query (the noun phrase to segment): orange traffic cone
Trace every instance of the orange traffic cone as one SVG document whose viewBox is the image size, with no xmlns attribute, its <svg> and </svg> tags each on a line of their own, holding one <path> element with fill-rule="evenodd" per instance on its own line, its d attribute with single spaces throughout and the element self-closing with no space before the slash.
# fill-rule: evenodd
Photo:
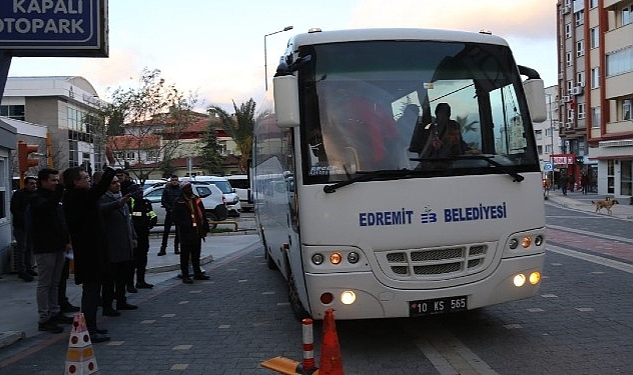
<svg viewBox="0 0 633 375">
<path fill-rule="evenodd" d="M 319 375 L 344 375 L 341 355 L 337 333 L 332 309 L 326 309 L 323 324 L 323 336 L 322 340 L 320 366 L 319 371 Z"/>
<path fill-rule="evenodd" d="M 73 323 L 70 335 L 66 359 L 64 375 L 78 375 L 99 374 L 98 367 L 85 321 L 84 313 L 75 313 Z"/>
</svg>

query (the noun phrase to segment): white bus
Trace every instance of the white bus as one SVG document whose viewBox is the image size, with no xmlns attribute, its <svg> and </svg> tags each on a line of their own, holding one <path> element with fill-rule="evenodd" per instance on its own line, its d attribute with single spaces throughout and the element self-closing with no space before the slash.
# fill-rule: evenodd
<svg viewBox="0 0 633 375">
<path fill-rule="evenodd" d="M 502 38 L 483 33 L 414 29 L 368 29 L 324 32 L 316 30 L 292 37 L 276 71 L 272 86 L 256 115 L 252 171 L 256 218 L 269 268 L 280 270 L 288 282 L 289 299 L 295 316 L 322 319 L 327 308 L 335 308 L 337 319 L 412 317 L 474 309 L 536 295 L 540 283 L 545 253 L 544 228 L 545 223 L 539 160 L 531 121 L 543 121 L 546 115 L 543 82 L 535 70 L 516 65 L 509 47 Z"/>
</svg>

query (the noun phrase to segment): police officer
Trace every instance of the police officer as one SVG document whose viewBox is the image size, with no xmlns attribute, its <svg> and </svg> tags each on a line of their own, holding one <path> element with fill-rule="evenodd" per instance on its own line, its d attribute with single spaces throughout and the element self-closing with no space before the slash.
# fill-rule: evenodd
<svg viewBox="0 0 633 375">
<path fill-rule="evenodd" d="M 146 282 L 145 279 L 146 268 L 148 260 L 149 240 L 150 229 L 156 225 L 157 221 L 157 214 L 152 210 L 152 206 L 151 202 L 143 197 L 143 191 L 141 185 L 134 184 L 129 187 L 129 193 L 131 193 L 131 198 L 129 204 L 132 220 L 137 236 L 137 246 L 134 250 L 134 268 L 131 277 L 133 281 L 135 269 L 137 281 L 135 287 L 141 289 L 148 289 L 154 286 Z"/>
</svg>

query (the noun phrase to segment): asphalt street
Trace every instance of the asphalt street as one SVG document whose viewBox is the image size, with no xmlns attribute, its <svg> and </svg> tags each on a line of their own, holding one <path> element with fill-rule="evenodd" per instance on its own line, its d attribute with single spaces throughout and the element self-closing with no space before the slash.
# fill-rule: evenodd
<svg viewBox="0 0 633 375">
<path fill-rule="evenodd" d="M 258 236 L 254 232 L 254 221 L 240 218 L 239 231 L 228 234 L 211 236 L 204 244 L 203 255 L 206 270 L 211 279 L 185 286 L 177 277 L 177 257 L 172 251 L 162 258 L 156 256 L 160 241 L 157 234 L 152 239 L 150 282 L 156 284 L 155 288 L 130 295 L 130 302 L 139 305 L 138 311 L 124 311 L 121 317 L 101 317 L 100 325 L 110 330 L 112 341 L 93 345 L 101 373 L 158 374 L 168 373 L 199 374 L 268 374 L 272 371 L 260 368 L 261 361 L 279 356 L 300 360 L 302 355 L 300 324 L 294 320 L 287 302 L 285 281 L 280 274 L 267 269 Z M 34 294 L 35 283 L 26 283 L 11 275 L 5 275 L 0 282 L 0 331 L 17 334 L 20 338 L 7 340 L 7 345 L 0 349 L 0 374 L 59 374 L 64 367 L 70 329 L 59 335 L 37 332 L 37 318 Z M 349 338 L 344 347 L 356 354 L 345 358 L 351 364 L 354 360 L 364 364 L 379 363 L 383 360 L 367 360 L 357 356 L 388 356 L 384 363 L 398 362 L 398 366 L 391 369 L 368 367 L 362 374 L 389 374 L 418 373 L 430 364 L 402 340 L 384 342 L 387 351 L 370 353 L 365 348 L 365 341 L 380 336 L 382 332 L 369 333 L 374 325 L 369 322 L 351 322 L 338 329 L 351 331 L 340 336 Z M 558 191 L 551 191 L 546 204 L 598 215 L 609 215 L 604 211 L 594 213 L 596 206 L 590 202 L 604 198 L 595 194 L 570 193 L 565 197 Z M 534 304 L 537 300 L 527 300 L 489 309 L 490 316 L 508 317 L 507 310 L 513 308 L 519 317 L 525 305 Z M 633 207 L 620 198 L 620 203 L 612 208 L 611 217 L 628 221 L 633 220 Z M 455 317 L 442 318 L 464 327 L 463 333 L 474 327 L 486 325 L 461 322 Z M 410 322 L 406 324 L 425 324 L 424 329 L 407 329 L 402 332 L 432 330 L 435 320 Z M 77 306 L 81 290 L 73 285 L 67 294 Z M 399 329 L 397 320 L 381 324 L 382 329 Z M 561 313 L 560 330 L 568 329 L 569 317 Z M 354 341 L 355 332 L 369 335 L 364 340 Z M 560 264 L 558 252 L 551 255 L 555 265 Z M 421 350 L 425 348 L 423 339 L 416 339 Z M 315 333 L 315 345 L 318 349 L 319 336 Z M 555 278 L 567 281 L 571 277 Z M 492 368 L 508 366 L 502 363 Z M 474 314 L 473 318 L 481 319 L 480 315 Z"/>
</svg>

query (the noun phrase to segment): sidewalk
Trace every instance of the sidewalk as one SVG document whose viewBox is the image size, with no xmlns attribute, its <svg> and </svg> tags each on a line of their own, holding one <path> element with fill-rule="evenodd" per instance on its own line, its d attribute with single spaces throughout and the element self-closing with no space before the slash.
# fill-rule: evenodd
<svg viewBox="0 0 633 375">
<path fill-rule="evenodd" d="M 550 191 L 548 198 L 544 203 L 556 204 L 568 208 L 582 211 L 595 213 L 596 207 L 594 202 L 605 199 L 608 195 L 593 193 L 583 194 L 580 192 L 568 192 L 566 197 L 563 195 L 561 189 L 553 191 Z M 611 207 L 612 213 L 613 214 L 609 215 L 605 208 L 596 214 L 609 216 L 627 220 L 633 220 L 633 205 L 630 205 L 630 200 L 628 196 L 623 197 L 614 197 L 619 203 Z"/>
<path fill-rule="evenodd" d="M 25 282 L 18 278 L 16 274 L 4 274 L 0 280 L 0 349 L 26 337 L 32 337 L 42 333 L 37 330 L 37 321 L 38 317 L 35 296 L 37 281 Z M 247 248 L 259 242 L 259 237 L 254 229 L 254 225 L 240 223 L 240 230 L 236 232 L 217 233 L 207 237 L 202 246 L 201 264 L 203 265 Z M 161 239 L 160 233 L 155 232 L 150 235 L 150 247 L 146 278 L 149 283 L 156 284 L 166 280 L 175 278 L 180 274 L 179 255 L 173 254 L 173 234 L 169 239 L 167 255 L 160 257 L 156 255 L 160 247 Z M 72 274 L 67 285 L 67 295 L 71 303 L 76 306 L 80 306 L 81 300 L 81 286 L 75 285 Z M 136 294 L 127 294 L 133 303 L 136 296 L 141 296 L 149 290 L 141 290 Z"/>
</svg>

